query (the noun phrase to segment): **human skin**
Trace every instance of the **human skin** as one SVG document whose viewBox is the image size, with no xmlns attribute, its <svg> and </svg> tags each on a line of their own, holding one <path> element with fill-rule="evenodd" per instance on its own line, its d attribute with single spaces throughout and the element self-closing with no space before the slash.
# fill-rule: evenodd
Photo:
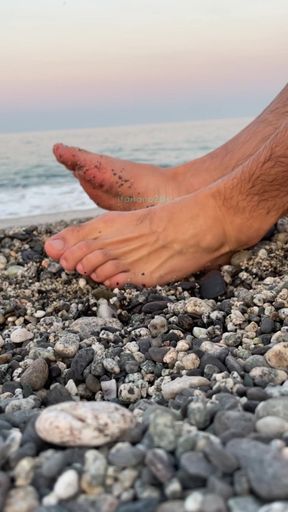
<svg viewBox="0 0 288 512">
<path fill-rule="evenodd" d="M 76 269 L 80 274 L 89 275 L 97 282 L 102 282 L 112 288 L 122 286 L 127 283 L 148 286 L 163 284 L 180 279 L 201 269 L 213 266 L 229 257 L 233 252 L 254 245 L 279 218 L 287 212 L 288 182 L 288 123 L 284 121 L 268 140 L 247 160 L 242 163 L 231 172 L 195 192 L 149 208 L 127 212 L 109 212 L 86 223 L 69 227 L 48 240 L 45 245 L 47 254 L 60 262 L 64 269 L 71 271 Z"/>
<path fill-rule="evenodd" d="M 64 146 L 58 143 L 54 147 L 54 153 L 58 161 L 69 169 L 73 173 L 92 200 L 99 206 L 105 209 L 123 211 L 138 209 L 171 200 L 194 192 L 231 172 L 237 167 L 251 157 L 273 134 L 288 116 L 288 84 L 278 95 L 264 111 L 251 123 L 233 138 L 218 148 L 206 155 L 181 165 L 165 169 L 152 165 L 132 162 L 89 152 L 74 147 Z"/>
</svg>

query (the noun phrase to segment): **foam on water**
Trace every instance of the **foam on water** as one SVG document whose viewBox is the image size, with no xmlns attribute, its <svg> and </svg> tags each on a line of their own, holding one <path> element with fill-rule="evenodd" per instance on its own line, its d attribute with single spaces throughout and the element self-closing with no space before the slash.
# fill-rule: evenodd
<svg viewBox="0 0 288 512">
<path fill-rule="evenodd" d="M 173 166 L 200 156 L 210 151 L 230 138 L 248 123 L 249 118 L 218 120 L 118 127 L 31 133 L 17 133 L 0 135 L 0 210 L 2 218 L 15 217 L 90 208 L 96 206 L 87 196 L 72 175 L 56 162 L 52 152 L 52 145 L 58 141 L 100 153 L 105 153 L 120 158 L 160 165 L 164 167 Z"/>
</svg>

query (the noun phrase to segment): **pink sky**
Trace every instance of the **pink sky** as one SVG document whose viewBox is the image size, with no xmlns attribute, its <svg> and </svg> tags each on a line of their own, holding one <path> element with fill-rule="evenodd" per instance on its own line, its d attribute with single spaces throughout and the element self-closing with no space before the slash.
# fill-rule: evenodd
<svg viewBox="0 0 288 512">
<path fill-rule="evenodd" d="M 33 128 L 67 127 L 63 115 L 68 112 L 71 127 L 83 126 L 87 115 L 87 126 L 101 124 L 123 124 L 129 121 L 147 121 L 177 120 L 221 116 L 252 115 L 283 87 L 287 79 L 288 44 L 287 37 L 288 1 L 284 0 L 195 0 L 108 0 L 104 2 L 89 0 L 50 0 L 44 3 L 34 0 L 10 0 L 0 8 L 1 30 L 1 85 L 0 108 L 4 113 L 0 122 L 0 130 L 4 132 L 6 127 L 18 129 Z M 29 111 L 32 118 L 26 119 Z"/>
</svg>

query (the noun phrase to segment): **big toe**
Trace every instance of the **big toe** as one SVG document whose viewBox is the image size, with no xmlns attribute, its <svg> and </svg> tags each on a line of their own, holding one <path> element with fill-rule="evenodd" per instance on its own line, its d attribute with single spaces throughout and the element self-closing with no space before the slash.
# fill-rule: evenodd
<svg viewBox="0 0 288 512">
<path fill-rule="evenodd" d="M 109 217 L 107 214 L 103 214 L 97 218 L 81 224 L 71 226 L 61 231 L 48 239 L 45 243 L 45 250 L 48 255 L 55 260 L 59 260 L 65 251 L 81 241 L 95 240 L 101 236 L 105 227 L 106 223 L 112 221 L 113 218 L 111 213 L 109 213 Z"/>
<path fill-rule="evenodd" d="M 69 170 L 73 171 L 77 170 L 82 167 L 85 167 L 89 162 L 89 156 L 91 159 L 91 155 L 89 152 L 76 147 L 71 146 L 67 146 L 60 143 L 58 143 L 53 146 L 53 152 L 58 162 L 66 166 Z"/>
</svg>

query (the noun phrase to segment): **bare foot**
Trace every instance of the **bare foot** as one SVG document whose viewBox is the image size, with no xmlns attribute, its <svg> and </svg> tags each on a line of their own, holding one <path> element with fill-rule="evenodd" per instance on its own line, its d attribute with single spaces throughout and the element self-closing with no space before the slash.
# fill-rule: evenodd
<svg viewBox="0 0 288 512">
<path fill-rule="evenodd" d="M 267 141 L 285 118 L 288 112 L 288 87 L 287 85 L 258 118 L 228 142 L 207 155 L 182 165 L 167 169 L 151 165 L 136 163 L 93 153 L 60 144 L 54 145 L 54 153 L 58 161 L 71 170 L 91 199 L 101 207 L 110 210 L 127 211 L 164 203 L 178 197 L 189 194 L 206 186 L 229 173 L 254 154 L 253 153 Z"/>
<path fill-rule="evenodd" d="M 235 251 L 252 245 L 262 238 L 267 230 L 287 209 L 288 171 L 288 151 L 287 146 L 288 124 L 282 127 L 248 162 L 241 165 L 237 170 L 200 191 L 174 200 L 169 203 L 131 212 L 110 212 L 82 225 L 69 227 L 47 241 L 45 245 L 46 252 L 53 258 L 58 260 L 66 270 L 76 269 L 79 273 L 89 275 L 95 280 L 112 287 L 119 286 L 129 282 L 140 285 L 151 286 L 177 280 L 203 268 L 213 265 L 219 260 Z"/>
</svg>

